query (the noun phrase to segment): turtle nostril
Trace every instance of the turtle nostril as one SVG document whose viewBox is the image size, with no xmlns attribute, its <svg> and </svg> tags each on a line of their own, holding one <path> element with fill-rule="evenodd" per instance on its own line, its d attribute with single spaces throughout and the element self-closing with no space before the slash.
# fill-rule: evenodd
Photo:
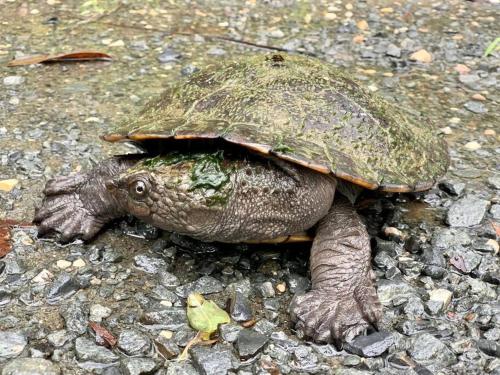
<svg viewBox="0 0 500 375">
<path fill-rule="evenodd" d="M 117 189 L 118 187 L 118 185 L 116 181 L 111 179 L 112 180 L 106 180 L 105 182 L 105 186 L 108 191 L 113 191 Z"/>
</svg>

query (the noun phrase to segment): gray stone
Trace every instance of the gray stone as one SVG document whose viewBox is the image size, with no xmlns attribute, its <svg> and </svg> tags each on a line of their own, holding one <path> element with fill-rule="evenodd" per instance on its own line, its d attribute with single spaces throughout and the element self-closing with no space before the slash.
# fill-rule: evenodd
<svg viewBox="0 0 500 375">
<path fill-rule="evenodd" d="M 199 375 L 199 373 L 190 363 L 185 361 L 183 362 L 178 362 L 172 361 L 174 362 L 170 362 L 168 366 L 166 375 Z"/>
<path fill-rule="evenodd" d="M 220 333 L 223 340 L 227 342 L 232 343 L 236 341 L 238 337 L 239 333 L 239 332 L 244 328 L 238 325 L 229 323 L 230 324 L 224 324 L 219 326 Z"/>
<path fill-rule="evenodd" d="M 77 356 L 79 360 L 86 361 L 92 361 L 100 363 L 111 363 L 115 362 L 120 359 L 118 356 L 108 349 L 102 346 L 99 346 L 92 341 L 84 337 L 78 337 L 75 342 L 75 351 Z"/>
<path fill-rule="evenodd" d="M 128 358 L 122 361 L 121 367 L 126 375 L 134 375 L 149 374 L 153 372 L 158 366 L 154 359 L 148 358 L 138 357 L 136 358 Z"/>
<path fill-rule="evenodd" d="M 15 86 L 20 85 L 25 82 L 25 78 L 21 76 L 8 76 L 3 78 L 3 84 L 6 86 Z"/>
<path fill-rule="evenodd" d="M 141 323 L 148 325 L 154 325 L 158 328 L 166 329 L 175 331 L 187 323 L 187 319 L 186 312 L 184 308 L 176 307 L 168 307 L 163 309 L 146 311 L 147 312 L 143 313 L 140 319 Z"/>
<path fill-rule="evenodd" d="M 171 359 L 176 357 L 180 354 L 180 350 L 178 346 L 172 339 L 168 339 L 162 335 L 158 335 L 158 336 L 155 340 L 155 345 L 158 351 L 163 357 L 167 359 Z"/>
<path fill-rule="evenodd" d="M 162 52 L 157 58 L 160 63 L 165 63 L 174 62 L 178 61 L 181 58 L 181 54 L 177 52 L 171 48 L 165 48 Z"/>
<path fill-rule="evenodd" d="M 302 293 L 310 289 L 310 282 L 309 278 L 293 273 L 288 276 L 287 281 L 288 286 L 291 293 L 295 294 L 300 293 Z"/>
<path fill-rule="evenodd" d="M 183 285 L 176 288 L 175 293 L 183 298 L 187 298 L 189 294 L 193 292 L 197 292 L 203 294 L 203 295 L 208 294 L 217 293 L 223 291 L 224 287 L 222 283 L 218 280 L 210 276 L 204 276 L 188 284 Z"/>
<path fill-rule="evenodd" d="M 422 272 L 423 274 L 431 277 L 437 279 L 441 278 L 445 275 L 446 271 L 446 262 L 442 250 L 437 247 L 424 247 L 423 253 L 421 257 L 421 261 L 424 265 Z"/>
<path fill-rule="evenodd" d="M 0 359 L 7 359 L 14 358 L 21 354 L 27 344 L 27 339 L 25 335 L 20 332 L 16 331 L 0 331 Z"/>
<path fill-rule="evenodd" d="M 222 56 L 226 54 L 226 52 L 224 49 L 215 47 L 211 47 L 207 52 L 208 55 L 215 56 Z"/>
<path fill-rule="evenodd" d="M 496 175 L 495 175 L 488 177 L 487 181 L 490 186 L 497 190 L 500 190 L 500 174 Z"/>
<path fill-rule="evenodd" d="M 500 204 L 495 204 L 491 206 L 490 211 L 489 211 L 493 218 L 494 219 L 496 220 L 500 220 Z"/>
<path fill-rule="evenodd" d="M 447 214 L 447 223 L 453 227 L 469 227 L 480 224 L 486 212 L 489 205 L 489 201 L 471 195 L 467 195 L 452 204 Z"/>
<path fill-rule="evenodd" d="M 496 356 L 494 357 L 500 358 L 500 345 L 499 343 L 492 340 L 480 339 L 477 343 L 478 348 L 483 352 L 490 356 Z"/>
<path fill-rule="evenodd" d="M 393 279 L 395 280 L 383 280 L 383 279 L 378 282 L 378 287 L 377 292 L 381 303 L 385 305 L 390 305 L 395 299 L 408 298 L 414 295 L 414 289 L 410 285 L 405 282 L 401 280 Z"/>
<path fill-rule="evenodd" d="M 262 297 L 265 298 L 270 298 L 275 296 L 275 291 L 273 286 L 271 282 L 267 281 L 266 281 L 259 286 L 259 291 Z"/>
<path fill-rule="evenodd" d="M 269 338 L 262 334 L 252 330 L 248 329 L 244 329 L 240 331 L 238 336 L 237 345 L 238 351 L 241 358 L 247 358 L 255 356 L 266 344 Z"/>
<path fill-rule="evenodd" d="M 466 186 L 466 184 L 462 182 L 458 181 L 449 180 L 439 183 L 439 188 L 444 191 L 450 194 L 455 196 L 459 196 L 464 190 Z"/>
<path fill-rule="evenodd" d="M 62 272 L 53 283 L 50 289 L 47 294 L 47 299 L 49 303 L 56 303 L 61 300 L 69 297 L 76 293 L 79 289 L 79 285 L 77 281 L 72 278 L 71 275 L 65 272 Z"/>
<path fill-rule="evenodd" d="M 440 369 L 445 368 L 457 362 L 455 355 L 452 352 L 445 344 L 431 334 L 423 333 L 413 338 L 411 346 L 408 351 L 411 357 L 420 364 L 424 366 L 431 366 L 435 369 Z"/>
<path fill-rule="evenodd" d="M 387 46 L 385 54 L 392 57 L 400 58 L 401 56 L 401 48 L 400 48 L 395 45 L 391 43 Z"/>
<path fill-rule="evenodd" d="M 149 337 L 142 333 L 136 330 L 125 330 L 120 333 L 118 340 L 118 347 L 122 350 L 128 355 L 133 356 L 142 354 L 146 354 L 150 350 L 151 344 Z"/>
<path fill-rule="evenodd" d="M 138 255 L 134 257 L 134 262 L 137 268 L 147 273 L 153 274 L 157 273 L 162 269 L 166 269 L 167 266 L 165 261 L 163 259 L 150 257 L 145 255 Z"/>
<path fill-rule="evenodd" d="M 179 279 L 173 274 L 165 270 L 160 270 L 158 277 L 160 284 L 168 288 L 171 288 L 176 287 L 180 285 Z"/>
<path fill-rule="evenodd" d="M 57 347 L 61 347 L 71 338 L 70 336 L 66 330 L 60 330 L 52 333 L 47 336 L 47 341 L 52 345 L 57 348 Z"/>
<path fill-rule="evenodd" d="M 232 319 L 238 322 L 242 322 L 247 321 L 253 318 L 253 314 L 251 306 L 249 300 L 242 294 L 238 292 L 235 292 L 232 297 L 231 302 L 230 311 Z"/>
<path fill-rule="evenodd" d="M 1 375 L 58 375 L 61 373 L 60 369 L 58 365 L 53 363 L 48 360 L 40 358 L 18 358 L 13 360 L 6 364 L 2 371 Z"/>
<path fill-rule="evenodd" d="M 476 101 L 469 101 L 464 104 L 464 107 L 471 112 L 475 113 L 476 114 L 482 114 L 488 112 L 488 110 L 484 104 L 480 102 Z"/>
<path fill-rule="evenodd" d="M 195 367 L 202 375 L 220 375 L 225 374 L 230 370 L 236 370 L 239 366 L 239 362 L 232 352 L 231 347 L 221 345 L 217 345 L 213 347 L 199 346 L 191 349 L 192 360 Z"/>
<path fill-rule="evenodd" d="M 345 345 L 345 349 L 349 352 L 356 354 L 363 357 L 375 357 L 380 355 L 386 351 L 394 342 L 392 334 L 386 331 L 378 331 L 380 332 L 375 332 L 369 335 L 361 335 L 357 337 L 353 340 Z"/>
<path fill-rule="evenodd" d="M 87 329 L 88 325 L 88 312 L 81 302 L 75 301 L 65 308 L 62 308 L 60 313 L 64 319 L 67 330 L 80 335 L 85 333 Z"/>
</svg>

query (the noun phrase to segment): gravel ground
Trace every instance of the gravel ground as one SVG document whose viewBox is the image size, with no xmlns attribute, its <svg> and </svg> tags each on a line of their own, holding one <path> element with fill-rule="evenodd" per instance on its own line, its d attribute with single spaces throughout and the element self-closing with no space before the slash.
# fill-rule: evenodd
<svg viewBox="0 0 500 375">
<path fill-rule="evenodd" d="M 12 250 L 0 259 L 0 370 L 2 375 L 25 374 L 254 374 L 500 374 L 500 304 L 499 293 L 500 179 L 498 93 L 499 53 L 483 57 L 487 45 L 500 35 L 497 1 L 367 1 L 299 2 L 289 0 L 197 2 L 187 1 L 66 1 L 54 0 L 22 2 L 0 0 L 0 218 L 29 224 L 47 178 L 84 169 L 112 154 L 131 151 L 131 147 L 105 144 L 96 137 L 172 82 L 191 73 L 208 62 L 257 50 L 259 45 L 312 54 L 349 70 L 359 80 L 423 121 L 434 123 L 449 141 L 452 167 L 436 188 L 424 194 L 363 196 L 358 203 L 373 239 L 373 262 L 384 312 L 381 331 L 359 338 L 339 353 L 333 346 L 316 346 L 296 336 L 286 310 L 292 296 L 308 289 L 306 246 L 260 246 L 203 244 L 163 233 L 130 219 L 116 223 L 90 244 L 74 243 L 63 246 L 53 241 L 37 239 L 35 228 L 22 224 L 10 230 Z M 174 360 L 194 334 L 187 324 L 184 298 L 194 289 L 223 306 L 231 298 L 233 323 L 221 327 L 219 344 L 193 347 L 188 362 Z M 9 68 L 4 65 L 13 58 L 38 53 L 58 53 L 73 50 L 98 50 L 112 54 L 114 61 L 30 66 Z M 249 329 L 240 323 L 253 319 L 258 322 Z M 104 326 L 112 337 L 98 330 Z"/>
</svg>

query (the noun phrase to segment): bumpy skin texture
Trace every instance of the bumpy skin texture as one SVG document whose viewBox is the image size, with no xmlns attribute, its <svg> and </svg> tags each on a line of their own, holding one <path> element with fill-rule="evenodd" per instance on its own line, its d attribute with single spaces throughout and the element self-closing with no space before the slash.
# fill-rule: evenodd
<svg viewBox="0 0 500 375">
<path fill-rule="evenodd" d="M 79 173 L 71 176 L 59 177 L 48 181 L 44 190 L 44 199 L 41 207 L 36 210 L 33 222 L 38 224 L 38 232 L 40 236 L 53 231 L 60 233 L 63 242 L 76 238 L 88 240 L 95 236 L 107 222 L 122 216 L 126 213 L 105 187 L 105 181 L 137 163 L 141 156 L 120 156 L 114 157 L 104 162 L 94 169 L 85 173 Z"/>
<path fill-rule="evenodd" d="M 374 274 L 370 267 L 370 238 L 363 223 L 347 199 L 340 196 L 335 201 L 328 214 L 319 222 L 310 255 L 310 264 L 312 287 L 311 291 L 303 295 L 295 297 L 291 307 L 292 319 L 297 322 L 297 329 L 301 330 L 306 336 L 311 337 L 317 342 L 329 342 L 333 339 L 336 345 L 341 347 L 341 341 L 350 339 L 359 334 L 370 325 L 375 326 L 381 316 L 382 310 L 374 285 Z"/>
<path fill-rule="evenodd" d="M 310 57 L 284 54 L 274 55 L 257 54 L 206 67 L 168 90 L 159 98 L 149 103 L 142 112 L 103 138 L 110 141 L 132 141 L 148 147 L 152 140 L 220 138 L 263 153 L 277 155 L 281 158 L 351 181 L 368 189 L 379 189 L 387 191 L 419 191 L 429 189 L 446 170 L 449 162 L 445 143 L 428 122 L 412 117 L 383 99 L 365 89 L 348 74 L 323 61 Z"/>
<path fill-rule="evenodd" d="M 164 229 L 208 241 L 235 242 L 270 239 L 310 229 L 318 223 L 310 259 L 312 290 L 306 294 L 295 298 L 291 311 L 298 329 L 317 342 L 333 342 L 338 344 L 358 334 L 370 324 L 375 324 L 381 313 L 371 274 L 369 237 L 359 217 L 345 198 L 334 198 L 337 181 L 330 176 L 317 173 L 305 168 L 277 160 L 234 158 L 213 154 L 139 160 L 140 156 L 112 158 L 90 172 L 49 181 L 45 190 L 45 199 L 35 218 L 41 234 L 50 231 L 61 232 L 65 241 L 75 237 L 91 238 L 108 221 L 128 213 Z"/>
</svg>

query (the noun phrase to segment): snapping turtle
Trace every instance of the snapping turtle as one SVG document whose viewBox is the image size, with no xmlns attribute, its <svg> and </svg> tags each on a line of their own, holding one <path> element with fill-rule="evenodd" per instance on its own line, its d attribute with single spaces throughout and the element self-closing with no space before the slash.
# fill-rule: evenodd
<svg viewBox="0 0 500 375">
<path fill-rule="evenodd" d="M 398 109 L 360 87 L 350 76 L 319 60 L 308 57 L 279 54 L 249 56 L 219 65 L 209 66 L 169 89 L 158 99 L 149 103 L 139 115 L 102 138 L 108 142 L 132 142 L 147 152 L 143 154 L 112 157 L 88 172 L 47 181 L 44 200 L 34 216 L 41 235 L 50 231 L 59 232 L 64 240 L 80 237 L 88 241 L 111 219 L 131 214 L 162 229 L 206 241 L 233 243 L 301 238 L 298 234 L 308 231 L 315 233 L 310 258 L 312 290 L 293 299 L 291 309 L 292 317 L 304 334 L 316 341 L 340 343 L 353 337 L 380 319 L 381 311 L 370 266 L 370 240 L 364 225 L 352 204 L 361 189 L 391 192 L 414 192 L 428 189 L 447 170 L 448 158 L 445 143 L 434 135 L 428 124 L 410 120 Z"/>
</svg>

